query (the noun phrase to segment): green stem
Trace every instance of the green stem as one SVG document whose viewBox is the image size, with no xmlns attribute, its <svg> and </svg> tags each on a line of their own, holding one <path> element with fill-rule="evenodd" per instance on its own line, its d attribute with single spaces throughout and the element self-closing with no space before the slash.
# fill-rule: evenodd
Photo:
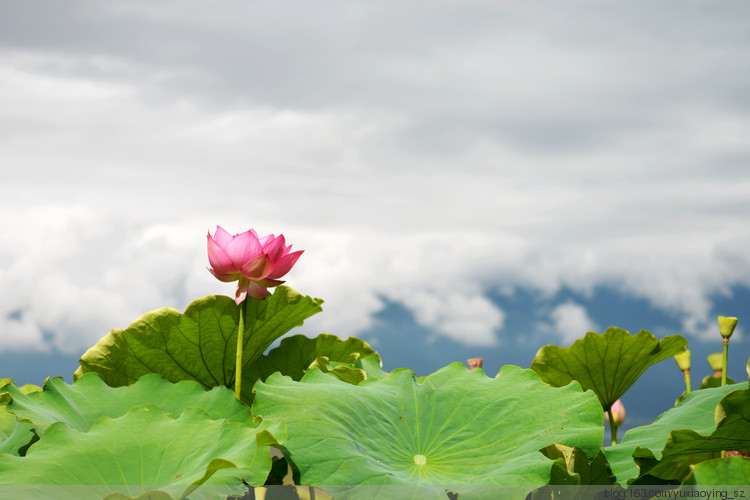
<svg viewBox="0 0 750 500">
<path fill-rule="evenodd" d="M 685 383 L 686 383 L 686 394 L 689 394 L 691 391 L 690 374 L 689 370 L 684 370 L 686 371 L 683 371 Z"/>
<path fill-rule="evenodd" d="M 616 445 L 617 443 L 617 426 L 614 421 L 614 417 L 611 407 L 609 413 L 608 411 L 610 430 L 611 428 L 612 445 Z"/>
<path fill-rule="evenodd" d="M 723 361 L 722 370 L 722 377 L 721 386 L 726 386 L 727 375 L 728 353 L 728 343 L 729 339 L 724 337 L 723 342 L 723 356 L 722 363 Z"/>
<path fill-rule="evenodd" d="M 241 401 L 242 370 L 243 364 L 244 332 L 244 321 L 247 298 L 240 305 L 240 312 L 237 339 L 236 358 L 235 381 L 235 396 L 238 401 Z"/>
</svg>

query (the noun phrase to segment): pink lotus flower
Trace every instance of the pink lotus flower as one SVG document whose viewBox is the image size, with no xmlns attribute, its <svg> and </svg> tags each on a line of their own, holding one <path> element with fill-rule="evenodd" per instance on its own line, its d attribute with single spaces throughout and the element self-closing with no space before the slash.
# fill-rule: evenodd
<svg viewBox="0 0 750 500">
<path fill-rule="evenodd" d="M 618 427 L 622 425 L 625 419 L 625 408 L 620 399 L 619 399 L 612 405 L 611 409 L 614 419 L 614 424 Z M 609 423 L 609 419 L 608 412 L 605 411 L 605 422 Z"/>
<path fill-rule="evenodd" d="M 257 299 L 265 298 L 268 287 L 275 287 L 285 282 L 278 280 L 291 270 L 303 251 L 290 252 L 292 245 L 286 246 L 283 234 L 276 237 L 271 234 L 260 239 L 255 230 L 251 229 L 246 232 L 232 236 L 218 225 L 213 237 L 209 232 L 207 236 L 208 244 L 209 271 L 218 279 L 224 282 L 239 281 L 234 299 L 238 305 L 249 295 Z"/>
</svg>

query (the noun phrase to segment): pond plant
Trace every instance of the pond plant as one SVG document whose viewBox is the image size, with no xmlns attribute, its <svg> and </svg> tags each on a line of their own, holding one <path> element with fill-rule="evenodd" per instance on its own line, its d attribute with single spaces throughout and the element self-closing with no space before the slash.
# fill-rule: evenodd
<svg viewBox="0 0 750 500">
<path fill-rule="evenodd" d="M 727 344 L 738 318 L 718 318 L 724 349 L 719 383 L 707 382 L 690 392 L 688 341 L 678 335 L 659 339 L 644 329 L 635 335 L 613 326 L 602 333 L 589 332 L 569 347 L 543 346 L 527 369 L 505 365 L 494 377 L 483 372 L 480 358 L 469 361 L 473 370 L 457 362 L 421 378 L 405 367 L 385 373 L 379 354 L 358 338 L 287 336 L 273 349 L 270 345 L 322 309 L 323 300 L 300 294 L 280 280 L 295 266 L 303 251 L 292 252 L 283 235 L 259 237 L 253 229 L 233 236 L 219 226 L 207 236 L 209 271 L 222 282 L 237 282 L 234 297 L 212 295 L 192 301 L 183 313 L 166 307 L 146 313 L 124 329 L 114 329 L 83 354 L 72 385 L 55 376 L 39 387 L 0 378 L 0 498 L 215 499 L 294 498 L 518 499 L 696 497 L 750 498 L 750 409 L 748 382 L 734 383 L 726 375 Z M 631 429 L 618 441 L 617 429 L 626 417 L 621 397 L 651 365 L 673 357 L 684 375 L 687 390 L 673 407 L 650 424 Z M 611 430 L 611 446 L 604 446 L 605 416 Z"/>
<path fill-rule="evenodd" d="M 686 349 L 685 351 L 674 356 L 675 361 L 683 374 L 686 386 L 686 390 L 685 394 L 690 393 L 691 391 L 690 371 L 691 367 L 691 355 L 690 350 Z"/>
</svg>

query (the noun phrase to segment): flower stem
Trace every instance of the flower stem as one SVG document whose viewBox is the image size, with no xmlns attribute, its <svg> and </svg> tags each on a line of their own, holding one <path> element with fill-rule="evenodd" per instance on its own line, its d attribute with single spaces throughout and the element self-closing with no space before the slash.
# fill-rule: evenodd
<svg viewBox="0 0 750 500">
<path fill-rule="evenodd" d="M 608 413 L 610 429 L 611 429 L 612 445 L 616 445 L 617 443 L 617 426 L 614 421 L 614 417 L 612 409 L 610 407 L 610 411 Z"/>
<path fill-rule="evenodd" d="M 241 401 L 242 370 L 243 364 L 244 332 L 244 321 L 247 298 L 240 305 L 240 312 L 237 339 L 236 358 L 235 381 L 235 396 L 238 401 Z"/>
<path fill-rule="evenodd" d="M 689 370 L 684 370 L 683 372 L 686 385 L 686 394 L 689 394 L 691 391 L 690 374 Z"/>
<path fill-rule="evenodd" d="M 723 338 L 723 343 L 722 376 L 721 386 L 726 386 L 727 376 L 728 352 L 728 344 L 729 338 Z"/>
</svg>

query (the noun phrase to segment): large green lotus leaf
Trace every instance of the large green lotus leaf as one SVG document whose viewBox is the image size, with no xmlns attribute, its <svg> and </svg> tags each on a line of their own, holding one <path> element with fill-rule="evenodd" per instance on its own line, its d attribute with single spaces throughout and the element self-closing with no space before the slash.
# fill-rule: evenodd
<svg viewBox="0 0 750 500">
<path fill-rule="evenodd" d="M 739 451 L 746 454 L 750 451 L 750 420 L 744 419 L 743 415 L 735 414 L 725 418 L 710 436 L 703 436 L 691 430 L 676 430 L 671 433 L 663 450 L 661 459 L 655 465 L 651 459 L 644 461 L 647 465 L 642 472 L 659 479 L 682 481 L 690 474 L 692 465 L 705 461 L 720 458 L 722 451 Z"/>
<path fill-rule="evenodd" d="M 532 492 L 528 500 L 547 500 L 563 498 L 567 500 L 586 500 L 596 497 L 601 491 L 601 486 L 612 486 L 612 480 L 608 472 L 606 459 L 600 451 L 593 460 L 589 460 L 587 455 L 578 448 L 574 448 L 559 444 L 553 444 L 541 450 L 544 455 L 555 460 L 558 467 L 554 467 L 549 485 L 544 486 Z"/>
<path fill-rule="evenodd" d="M 317 358 L 309 365 L 308 370 L 317 369 L 324 373 L 328 373 L 343 381 L 354 385 L 358 384 L 367 378 L 366 372 L 362 369 L 353 367 L 349 364 L 330 362 L 327 357 L 322 356 Z"/>
<path fill-rule="evenodd" d="M 701 462 L 722 457 L 722 452 L 731 451 L 746 454 L 750 453 L 750 390 L 736 390 L 723 397 L 716 407 L 713 420 L 717 423 L 716 429 L 707 437 L 690 430 L 676 430 L 671 433 L 664 448 L 660 461 L 656 463 L 649 458 L 644 463 L 646 467 L 641 467 L 650 476 L 662 479 L 683 481 L 691 472 L 692 466 Z"/>
<path fill-rule="evenodd" d="M 278 373 L 257 384 L 253 412 L 265 418 L 283 420 L 288 427 L 287 457 L 299 470 L 301 483 L 325 485 L 459 485 L 462 492 L 470 497 L 492 485 L 522 485 L 522 499 L 533 487 L 548 483 L 553 463 L 538 451 L 554 443 L 580 447 L 588 456 L 594 456 L 600 448 L 604 433 L 602 409 L 593 393 L 583 392 L 577 382 L 562 388 L 554 388 L 542 382 L 534 372 L 506 365 L 495 379 L 487 377 L 482 370 L 471 371 L 458 361 L 426 377 L 417 378 L 412 370 L 397 369 L 384 379 L 369 379 L 356 386 L 346 383 L 315 370 L 308 372 L 299 383 Z M 404 495 L 418 498 L 429 493 L 403 489 Z M 355 494 L 345 491 L 344 497 Z M 478 490 L 465 485 L 477 485 Z"/>
<path fill-rule="evenodd" d="M 97 373 L 86 373 L 72 385 L 66 384 L 61 377 L 50 378 L 45 384 L 42 392 L 35 392 L 28 395 L 15 395 L 6 408 L 20 418 L 34 423 L 37 434 L 41 435 L 48 426 L 56 422 L 62 422 L 79 431 L 87 431 L 96 420 L 103 416 L 118 417 L 126 413 L 131 407 L 142 404 L 154 404 L 176 417 L 188 407 L 200 407 L 213 419 L 224 419 L 256 426 L 254 418 L 246 405 L 237 401 L 232 391 L 225 387 L 220 386 L 207 391 L 195 381 L 184 381 L 173 384 L 158 374 L 143 375 L 136 383 L 129 386 L 113 388 L 104 383 Z"/>
<path fill-rule="evenodd" d="M 212 419 L 200 408 L 188 408 L 177 418 L 153 405 L 141 405 L 116 418 L 104 417 L 95 422 L 87 432 L 78 431 L 61 422 L 50 425 L 37 443 L 30 447 L 24 458 L 0 453 L 0 485 L 28 485 L 32 488 L 47 485 L 107 485 L 104 492 L 119 492 L 132 497 L 156 487 L 174 498 L 182 498 L 192 490 L 191 485 L 212 484 L 240 484 L 243 479 L 250 484 L 262 484 L 271 468 L 268 425 L 265 421 L 257 429 L 238 423 Z"/>
<path fill-rule="evenodd" d="M 366 356 L 358 358 L 358 362 L 361 364 L 361 368 L 365 371 L 368 379 L 381 378 L 385 378 L 388 376 L 388 372 L 384 371 L 382 368 L 382 362 L 379 356 Z"/>
<path fill-rule="evenodd" d="M 382 363 L 378 354 L 363 340 L 353 337 L 343 340 L 336 336 L 327 334 L 320 334 L 315 339 L 302 335 L 296 335 L 282 339 L 280 345 L 259 358 L 243 372 L 243 384 L 251 387 L 258 380 L 264 380 L 273 373 L 278 372 L 299 381 L 312 366 L 325 371 L 330 371 L 343 380 L 357 383 L 366 378 L 382 378 L 387 375 L 382 370 Z"/>
<path fill-rule="evenodd" d="M 708 388 L 713 388 L 722 387 L 721 376 L 717 377 L 710 375 L 703 378 L 700 386 L 696 390 L 702 390 Z M 676 399 L 675 406 L 683 400 L 687 393 L 688 392 L 683 392 L 677 400 Z M 737 384 L 731 377 L 727 377 L 725 385 Z"/>
<path fill-rule="evenodd" d="M 0 379 L 0 407 L 5 405 L 11 400 L 10 396 L 13 394 L 29 394 L 35 392 L 42 391 L 41 387 L 32 384 L 28 384 L 18 387 L 12 379 L 6 378 L 4 379 Z M 2 396 L 7 394 L 7 398 Z"/>
<path fill-rule="evenodd" d="M 21 391 L 25 394 L 29 394 L 34 392 L 38 392 L 42 390 L 42 387 L 40 387 L 34 384 L 26 384 L 20 387 Z"/>
<path fill-rule="evenodd" d="M 633 336 L 625 330 L 610 326 L 603 335 L 591 331 L 568 348 L 551 345 L 544 346 L 537 353 L 530 368 L 540 375 L 542 380 L 556 387 L 567 385 L 573 380 L 578 381 L 585 390 L 593 390 L 598 397 L 604 410 L 609 410 L 612 404 L 624 394 L 650 366 L 683 351 L 687 345 L 687 341 L 681 336 L 668 336 L 661 340 L 656 339 L 653 334 L 644 330 Z"/>
<path fill-rule="evenodd" d="M 553 460 L 561 459 L 569 473 L 573 475 L 575 485 L 612 485 L 613 482 L 607 471 L 607 463 L 605 458 L 600 450 L 593 460 L 589 460 L 588 456 L 579 448 L 570 447 L 557 443 L 540 450 L 544 455 Z M 570 484 L 561 482 L 560 483 L 550 482 L 550 484 Z"/>
<path fill-rule="evenodd" d="M 380 357 L 366 341 L 353 337 L 343 340 L 336 336 L 328 334 L 321 334 L 314 338 L 310 338 L 303 335 L 297 335 L 283 339 L 279 346 L 269 351 L 267 355 L 260 357 L 256 363 L 249 371 L 257 370 L 263 380 L 269 375 L 277 371 L 290 377 L 298 382 L 306 372 L 309 365 L 318 357 L 327 357 L 329 361 L 354 365 L 357 361 L 367 357 L 374 357 L 381 367 Z"/>
<path fill-rule="evenodd" d="M 715 410 L 714 417 L 715 422 L 718 426 L 723 419 L 731 415 L 740 415 L 746 420 L 750 421 L 750 391 L 746 390 L 736 390 L 728 394 L 720 401 Z"/>
<path fill-rule="evenodd" d="M 739 485 L 746 486 L 744 498 L 750 498 L 750 459 L 744 458 L 740 456 L 732 456 L 721 459 L 710 460 L 695 465 L 693 472 L 694 479 L 698 485 Z"/>
<path fill-rule="evenodd" d="M 222 385 L 233 388 L 234 379 L 239 308 L 232 298 L 224 296 L 209 296 L 198 299 L 190 304 L 182 315 L 175 309 L 162 308 L 143 315 L 124 330 L 115 329 L 84 354 L 73 378 L 77 378 L 86 372 L 98 372 L 107 384 L 114 386 L 129 385 L 146 373 L 158 373 L 172 382 L 195 380 L 207 388 Z M 244 338 L 243 367 L 250 365 L 277 339 L 293 328 L 302 324 L 305 319 L 320 311 L 323 300 L 304 296 L 287 286 L 279 286 L 263 300 L 248 299 Z M 245 385 L 243 392 L 250 396 L 252 386 Z"/>
<path fill-rule="evenodd" d="M 0 408 L 4 408 L 12 399 L 14 396 L 21 395 L 26 395 L 11 379 L 5 379 L 9 381 L 9 382 L 0 388 Z"/>
<path fill-rule="evenodd" d="M 9 453 L 13 455 L 21 455 L 21 450 L 31 443 L 35 436 L 33 423 L 25 422 L 18 422 L 15 415 L 0 407 L 0 453 Z"/>
<path fill-rule="evenodd" d="M 749 383 L 745 383 L 696 391 L 687 394 L 681 403 L 660 415 L 655 422 L 628 430 L 618 444 L 603 449 L 605 456 L 618 483 L 623 484 L 628 484 L 640 474 L 632 455 L 638 450 L 638 459 L 655 458 L 660 456 L 671 430 L 688 429 L 708 436 L 716 427 L 714 418 L 715 410 L 720 401 L 728 394 L 739 389 L 746 389 Z"/>
<path fill-rule="evenodd" d="M 15 455 L 22 455 L 22 451 L 29 445 L 36 436 L 33 425 L 28 422 L 18 422 L 16 415 L 7 411 L 6 405 L 12 400 L 13 396 L 24 396 L 23 391 L 10 379 L 0 379 L 0 453 L 9 453 Z"/>
</svg>

